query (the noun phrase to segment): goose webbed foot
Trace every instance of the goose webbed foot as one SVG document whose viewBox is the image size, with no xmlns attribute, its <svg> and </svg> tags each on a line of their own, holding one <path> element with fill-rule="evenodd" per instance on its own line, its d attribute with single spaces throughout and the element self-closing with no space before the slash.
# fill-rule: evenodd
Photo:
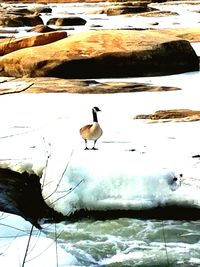
<svg viewBox="0 0 200 267">
<path fill-rule="evenodd" d="M 98 150 L 98 148 L 93 147 L 92 150 Z"/>
<path fill-rule="evenodd" d="M 98 148 L 95 148 L 96 142 L 98 140 L 94 140 L 94 144 L 92 148 L 92 150 L 98 150 Z"/>
</svg>

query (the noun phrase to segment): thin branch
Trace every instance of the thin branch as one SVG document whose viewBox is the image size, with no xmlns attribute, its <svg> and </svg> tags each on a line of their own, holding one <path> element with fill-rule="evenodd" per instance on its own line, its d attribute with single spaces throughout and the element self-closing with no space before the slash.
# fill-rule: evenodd
<svg viewBox="0 0 200 267">
<path fill-rule="evenodd" d="M 56 253 L 56 267 L 58 267 L 58 247 L 57 244 L 58 246 L 57 241 L 57 237 L 58 239 L 57 234 L 57 230 L 56 223 L 54 224 L 55 226 L 55 239 Z"/>
<path fill-rule="evenodd" d="M 44 146 L 45 148 L 46 160 L 44 169 L 43 174 L 43 182 L 41 186 L 41 191 L 43 190 L 45 182 L 46 177 L 46 173 L 49 160 L 49 159 L 51 156 L 51 150 L 49 151 L 47 148 L 46 141 L 45 143 L 45 138 L 43 137 Z M 48 144 L 51 149 L 51 144 L 49 142 Z"/>
<path fill-rule="evenodd" d="M 69 165 L 71 158 L 73 154 L 74 150 L 72 150 L 70 156 L 70 157 L 65 167 L 63 172 L 62 173 L 61 177 L 58 182 L 55 189 L 54 190 L 51 194 L 44 199 L 45 200 L 46 200 L 52 196 L 56 191 L 57 193 L 57 190 L 64 176 L 64 174 L 66 171 Z M 69 192 L 71 189 L 70 187 Z"/>
<path fill-rule="evenodd" d="M 52 202 L 51 201 L 50 206 L 58 201 L 63 198 L 64 198 L 69 194 L 75 190 L 84 180 L 83 178 L 74 188 L 70 188 L 65 195 L 62 196 L 58 198 Z"/>
<path fill-rule="evenodd" d="M 17 88 L 15 91 L 1 92 L 0 91 L 0 95 L 5 95 L 19 93 L 24 91 L 31 87 L 34 83 L 32 83 L 26 86 L 21 89 L 17 90 Z"/>
<path fill-rule="evenodd" d="M 27 234 L 27 231 L 21 229 L 16 227 L 12 226 L 6 224 L 0 223 L 0 226 L 5 226 L 15 230 L 17 230 Z M 0 238 L 4 238 L 5 237 L 0 237 Z"/>
<path fill-rule="evenodd" d="M 29 235 L 29 237 L 26 249 L 23 261 L 22 266 L 23 267 L 25 266 L 26 259 L 28 252 L 28 251 L 30 244 L 31 239 L 34 226 L 32 225 Z"/>
<path fill-rule="evenodd" d="M 164 222 L 162 219 L 162 227 L 163 239 L 165 247 L 165 250 L 167 262 L 167 266 L 170 267 L 170 265 L 168 253 L 166 241 L 166 239 L 164 227 Z"/>
<path fill-rule="evenodd" d="M 45 252 L 54 244 L 55 240 L 53 240 L 48 246 L 37 255 L 34 257 L 26 261 L 27 262 L 33 261 L 34 260 L 40 256 Z M 63 232 L 63 230 L 57 235 L 57 240 Z"/>
</svg>

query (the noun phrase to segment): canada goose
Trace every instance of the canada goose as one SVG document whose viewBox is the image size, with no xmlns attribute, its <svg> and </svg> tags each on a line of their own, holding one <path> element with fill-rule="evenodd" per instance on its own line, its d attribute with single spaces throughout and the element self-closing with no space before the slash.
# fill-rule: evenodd
<svg viewBox="0 0 200 267">
<path fill-rule="evenodd" d="M 93 150 L 97 150 L 97 148 L 95 148 L 96 141 L 100 138 L 103 132 L 98 122 L 97 113 L 98 111 L 102 111 L 97 107 L 93 107 L 92 109 L 93 119 L 93 124 L 83 126 L 80 130 L 80 134 L 85 141 L 85 150 L 88 150 L 87 144 L 87 140 L 93 140 L 94 142 Z"/>
</svg>

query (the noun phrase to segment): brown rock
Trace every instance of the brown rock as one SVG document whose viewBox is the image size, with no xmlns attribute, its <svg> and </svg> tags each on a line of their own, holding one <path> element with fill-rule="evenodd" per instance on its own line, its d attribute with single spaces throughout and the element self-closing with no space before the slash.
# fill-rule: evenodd
<svg viewBox="0 0 200 267">
<path fill-rule="evenodd" d="M 132 14 L 144 12 L 147 10 L 147 7 L 141 6 L 114 6 L 116 7 L 111 7 L 107 9 L 106 14 L 111 16 L 112 15 L 117 15 L 128 14 Z"/>
<path fill-rule="evenodd" d="M 122 6 L 121 7 L 117 6 L 119 7 L 115 7 L 109 8 L 107 9 L 106 13 L 108 16 L 127 14 L 131 14 L 135 13 L 144 12 L 144 9 L 141 9 L 141 7 L 135 7 L 131 6 L 127 7 L 126 5 L 126 7 Z"/>
<path fill-rule="evenodd" d="M 12 7 L 7 6 L 6 8 L 2 9 L 0 9 L 0 12 L 3 12 L 7 14 L 24 15 L 31 15 L 38 13 L 36 14 L 45 13 L 52 13 L 52 8 L 46 5 L 37 5 L 37 4 L 35 5 L 27 6 L 27 8 L 23 7 Z"/>
<path fill-rule="evenodd" d="M 41 14 L 42 13 L 52 13 L 52 8 L 47 5 L 36 5 L 29 7 L 28 11 L 29 9 L 29 11 L 34 13 L 36 12 Z"/>
<path fill-rule="evenodd" d="M 157 11 L 149 11 L 148 13 L 148 11 L 144 13 L 140 14 L 140 16 L 149 17 L 163 17 L 174 16 L 178 16 L 178 13 L 169 11 L 161 11 L 155 10 Z"/>
<path fill-rule="evenodd" d="M 0 73 L 1 76 L 15 76 L 19 77 L 26 76 L 33 77 L 44 76 L 51 76 L 63 78 L 80 78 L 115 77 L 126 77 L 170 74 L 198 70 L 199 68 L 199 60 L 193 49 L 188 41 L 182 40 L 155 32 L 147 31 L 115 30 L 100 30 L 77 34 L 51 44 L 30 48 L 22 49 L 4 56 L 0 60 L 0 64 L 1 68 Z"/>
<path fill-rule="evenodd" d="M 49 27 L 46 25 L 38 25 L 29 30 L 29 32 L 33 32 L 44 33 L 49 32 L 56 31 L 56 29 L 54 29 L 50 27 Z"/>
<path fill-rule="evenodd" d="M 0 26 L 9 27 L 16 27 L 31 26 L 35 26 L 41 24 L 43 24 L 43 20 L 41 19 L 39 15 L 17 15 L 1 14 L 0 21 Z"/>
<path fill-rule="evenodd" d="M 84 25 L 86 24 L 86 20 L 82 19 L 84 18 L 78 17 L 67 17 L 65 18 L 52 18 L 48 20 L 47 25 L 64 26 L 71 26 L 80 25 Z"/>
<path fill-rule="evenodd" d="M 10 15 L 9 17 L 8 15 L 6 16 L 4 15 L 3 17 L 1 14 L 0 21 L 0 26 L 7 27 L 22 27 L 23 25 L 22 21 L 20 21 L 18 20 L 18 16 Z"/>
<path fill-rule="evenodd" d="M 17 20 L 21 21 L 23 24 L 23 26 L 34 26 L 38 25 L 43 24 L 43 22 L 42 18 L 38 15 L 37 14 L 35 15 L 30 15 L 18 17 Z"/>
<path fill-rule="evenodd" d="M 167 34 L 169 35 L 178 37 L 187 40 L 191 42 L 200 42 L 200 27 L 195 27 L 191 28 L 178 28 L 168 29 L 158 30 L 162 33 Z M 155 30 L 154 30 L 152 31 L 157 31 Z"/>
<path fill-rule="evenodd" d="M 29 47 L 38 46 L 50 43 L 67 37 L 67 33 L 65 32 L 58 31 L 56 32 L 52 32 L 41 34 L 35 36 L 12 39 L 7 39 L 3 42 L 4 41 L 0 42 L 0 55 L 4 55 L 23 48 Z"/>
<path fill-rule="evenodd" d="M 113 4 L 109 4 L 111 5 L 107 7 L 102 8 L 104 9 L 94 11 L 94 13 L 105 14 L 106 14 L 109 16 L 118 15 L 131 14 L 135 14 L 150 11 L 155 9 L 148 7 L 149 1 L 136 1 L 130 2 L 130 1 L 128 2 L 117 2 Z"/>
<path fill-rule="evenodd" d="M 200 120 L 200 111 L 193 110 L 187 109 L 174 109 L 172 110 L 161 110 L 157 111 L 153 114 L 146 114 L 138 115 L 134 118 L 137 119 L 147 119 L 153 121 L 164 121 L 164 122 L 172 120 L 179 121 L 193 121 Z"/>
<path fill-rule="evenodd" d="M 63 79 L 51 77 L 24 78 L 19 79 L 9 78 L 3 78 L 3 76 L 0 80 L 0 95 L 7 94 L 23 92 L 28 93 L 57 93 L 64 92 L 73 93 L 92 94 L 107 93 L 140 92 L 170 91 L 175 90 L 182 90 L 179 88 L 173 87 L 159 86 L 155 86 L 142 83 L 126 82 L 108 82 L 104 83 L 93 80 Z"/>
<path fill-rule="evenodd" d="M 15 8 L 9 8 L 9 5 L 6 9 L 2 10 L 5 13 L 9 15 L 13 14 L 16 15 L 30 15 L 35 13 L 30 10 L 26 8 L 17 7 Z"/>
</svg>

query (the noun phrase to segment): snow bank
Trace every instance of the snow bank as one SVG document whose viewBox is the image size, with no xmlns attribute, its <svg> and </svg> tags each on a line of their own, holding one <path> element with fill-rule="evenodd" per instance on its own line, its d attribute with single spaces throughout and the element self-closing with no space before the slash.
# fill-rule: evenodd
<svg viewBox="0 0 200 267">
<path fill-rule="evenodd" d="M 76 150 L 67 163 L 66 161 L 64 167 L 60 169 L 64 172 L 56 175 L 53 169 L 54 164 L 50 161 L 46 173 L 42 180 L 43 188 L 42 194 L 47 204 L 66 215 L 80 209 L 97 210 L 130 210 L 151 208 L 168 203 L 179 202 L 179 198 L 175 196 L 181 184 L 181 178 L 179 174 L 176 174 L 171 170 L 162 167 L 155 158 L 140 154 L 128 151 L 113 152 L 105 151 L 80 151 Z"/>
</svg>

